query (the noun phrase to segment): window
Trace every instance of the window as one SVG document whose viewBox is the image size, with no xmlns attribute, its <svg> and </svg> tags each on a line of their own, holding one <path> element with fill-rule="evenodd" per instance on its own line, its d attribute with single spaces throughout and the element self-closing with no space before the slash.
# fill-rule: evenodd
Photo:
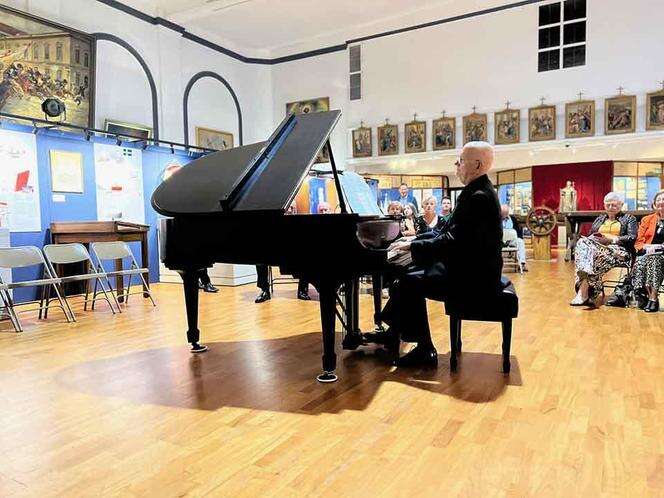
<svg viewBox="0 0 664 498">
<path fill-rule="evenodd" d="M 39 47 L 36 43 L 33 47 L 33 58 L 34 60 L 38 60 L 39 58 Z"/>
<path fill-rule="evenodd" d="M 56 80 L 58 81 L 62 81 L 62 77 L 63 75 L 62 70 L 58 69 L 56 75 Z"/>
<path fill-rule="evenodd" d="M 585 65 L 586 61 L 587 13 L 586 0 L 566 0 L 539 6 L 538 57 L 538 72 L 543 72 L 565 68 Z"/>
<path fill-rule="evenodd" d="M 50 60 L 50 45 L 49 43 L 45 43 L 44 46 L 44 59 L 46 60 Z"/>
<path fill-rule="evenodd" d="M 75 73 L 75 82 L 77 87 L 80 86 L 80 75 L 79 73 Z"/>
<path fill-rule="evenodd" d="M 349 86 L 350 100 L 361 100 L 361 45 L 356 45 L 349 47 L 349 71 L 350 75 L 349 80 Z"/>
<path fill-rule="evenodd" d="M 86 51 L 84 54 L 84 67 L 89 67 L 89 55 Z"/>
<path fill-rule="evenodd" d="M 613 191 L 623 194 L 627 210 L 650 210 L 655 196 L 656 192 L 662 188 L 662 178 L 664 178 L 664 171 L 663 164 L 658 162 L 644 163 L 614 162 Z"/>
<path fill-rule="evenodd" d="M 63 46 L 62 42 L 57 42 L 56 45 L 56 61 L 62 61 L 63 57 Z"/>
<path fill-rule="evenodd" d="M 76 64 L 80 64 L 80 48 L 76 47 L 75 50 L 75 62 Z"/>
<path fill-rule="evenodd" d="M 513 214 L 520 215 L 526 215 L 532 206 L 532 171 L 530 167 L 516 170 L 499 171 L 497 175 L 498 195 L 501 204 L 509 205 Z"/>
</svg>

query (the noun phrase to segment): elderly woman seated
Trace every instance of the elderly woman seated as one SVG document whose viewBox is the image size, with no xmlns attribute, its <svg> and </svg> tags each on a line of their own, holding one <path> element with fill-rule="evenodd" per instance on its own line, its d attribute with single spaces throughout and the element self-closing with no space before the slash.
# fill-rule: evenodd
<svg viewBox="0 0 664 498">
<path fill-rule="evenodd" d="M 664 279 L 664 190 L 660 190 L 655 196 L 654 203 L 655 213 L 644 217 L 639 226 L 637 240 L 635 246 L 637 257 L 633 273 L 632 283 L 639 302 L 639 307 L 647 312 L 659 312 L 659 304 L 658 293 Z"/>
<path fill-rule="evenodd" d="M 638 225 L 634 216 L 620 212 L 623 204 L 622 195 L 611 192 L 604 197 L 605 212 L 594 220 L 590 233 L 587 237 L 580 238 L 575 247 L 576 278 L 575 285 L 576 295 L 570 304 L 574 306 L 594 305 L 597 298 L 603 291 L 602 275 L 614 267 L 628 265 L 632 259 L 633 248 L 637 235 Z"/>
<path fill-rule="evenodd" d="M 388 204 L 387 211 L 389 215 L 398 216 L 402 216 L 403 214 L 403 208 L 402 204 L 397 201 L 392 201 Z"/>
<path fill-rule="evenodd" d="M 423 214 L 415 219 L 415 228 L 418 235 L 434 230 L 439 231 L 445 223 L 445 218 L 437 214 L 437 199 L 431 195 L 424 199 L 422 206 Z"/>
</svg>

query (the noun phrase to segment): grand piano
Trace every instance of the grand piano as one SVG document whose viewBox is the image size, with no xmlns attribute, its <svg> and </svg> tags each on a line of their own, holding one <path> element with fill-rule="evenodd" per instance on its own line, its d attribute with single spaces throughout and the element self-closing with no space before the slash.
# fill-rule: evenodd
<svg viewBox="0 0 664 498">
<path fill-rule="evenodd" d="M 340 111 L 334 111 L 286 116 L 267 141 L 217 152 L 194 161 L 162 183 L 152 195 L 152 204 L 155 210 L 166 217 L 160 221 L 161 258 L 166 267 L 179 272 L 183 280 L 188 327 L 187 339 L 195 353 L 207 350 L 200 342 L 198 323 L 198 275 L 201 270 L 217 262 L 240 264 L 263 264 L 279 267 L 282 273 L 305 279 L 314 285 L 319 292 L 323 350 L 322 373 L 316 378 L 321 382 L 336 382 L 335 328 L 339 287 L 345 286 L 346 310 L 344 348 L 353 349 L 363 342 L 357 323 L 357 281 L 359 276 L 382 271 L 387 267 L 387 247 L 400 233 L 399 221 L 390 217 L 366 216 L 348 212 L 329 140 L 330 133 L 340 118 Z M 340 213 L 317 215 L 284 215 L 322 147 L 327 147 L 340 205 Z"/>
</svg>

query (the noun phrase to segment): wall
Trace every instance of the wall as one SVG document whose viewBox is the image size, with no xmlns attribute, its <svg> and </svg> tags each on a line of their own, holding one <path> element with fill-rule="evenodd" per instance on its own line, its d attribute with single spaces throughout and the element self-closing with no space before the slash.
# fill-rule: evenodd
<svg viewBox="0 0 664 498">
<path fill-rule="evenodd" d="M 439 116 L 442 110 L 457 118 L 457 138 L 461 135 L 461 116 L 469 114 L 476 105 L 479 112 L 489 112 L 489 137 L 493 137 L 493 112 L 503 109 L 507 100 L 512 102 L 511 107 L 522 109 L 521 142 L 527 137 L 527 108 L 538 105 L 540 96 L 557 105 L 559 141 L 542 144 L 523 144 L 499 147 L 498 165 L 504 168 L 543 164 L 610 159 L 621 154 L 643 154 L 639 143 L 634 148 L 623 138 L 599 137 L 593 140 L 575 140 L 573 147 L 565 147 L 563 120 L 564 103 L 576 99 L 580 91 L 597 102 L 597 131 L 602 135 L 604 98 L 616 94 L 618 86 L 625 86 L 625 92 L 638 95 L 638 131 L 644 131 L 645 92 L 656 90 L 662 77 L 659 61 L 664 50 L 664 42 L 659 21 L 652 13 L 661 10 L 661 0 L 634 0 L 627 5 L 621 0 L 589 0 L 587 66 L 543 73 L 537 73 L 537 39 L 538 5 L 531 5 L 400 34 L 362 42 L 363 100 L 350 102 L 347 98 L 348 52 L 340 52 L 306 60 L 277 65 L 273 70 L 274 120 L 287 100 L 330 95 L 333 108 L 342 108 L 346 135 L 335 134 L 335 148 L 343 148 L 346 158 L 351 156 L 350 129 L 358 127 L 361 121 L 373 128 L 374 157 L 376 153 L 376 127 L 384 123 L 385 118 L 400 125 L 400 151 L 403 152 L 403 123 L 412 120 L 414 112 L 427 121 L 427 149 L 431 151 L 430 120 Z M 387 173 L 451 173 L 456 152 L 452 151 L 432 158 L 432 153 L 396 157 L 389 160 L 374 158 L 345 161 L 353 170 Z M 664 142 L 656 132 L 657 143 L 648 143 L 647 158 L 664 157 Z M 603 147 L 607 143 L 620 144 L 615 148 Z"/>
</svg>

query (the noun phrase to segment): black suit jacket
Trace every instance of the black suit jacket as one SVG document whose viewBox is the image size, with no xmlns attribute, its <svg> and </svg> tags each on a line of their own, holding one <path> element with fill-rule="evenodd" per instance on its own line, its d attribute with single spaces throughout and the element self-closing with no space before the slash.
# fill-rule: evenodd
<svg viewBox="0 0 664 498">
<path fill-rule="evenodd" d="M 499 200 L 491 183 L 487 176 L 483 175 L 469 183 L 458 196 L 456 206 L 450 218 L 438 233 L 430 232 L 410 243 L 414 263 L 425 271 L 425 276 L 432 278 L 446 278 L 450 298 L 458 297 L 466 300 L 471 292 L 475 295 L 496 292 L 499 288 L 502 269 L 502 226 Z"/>
</svg>

